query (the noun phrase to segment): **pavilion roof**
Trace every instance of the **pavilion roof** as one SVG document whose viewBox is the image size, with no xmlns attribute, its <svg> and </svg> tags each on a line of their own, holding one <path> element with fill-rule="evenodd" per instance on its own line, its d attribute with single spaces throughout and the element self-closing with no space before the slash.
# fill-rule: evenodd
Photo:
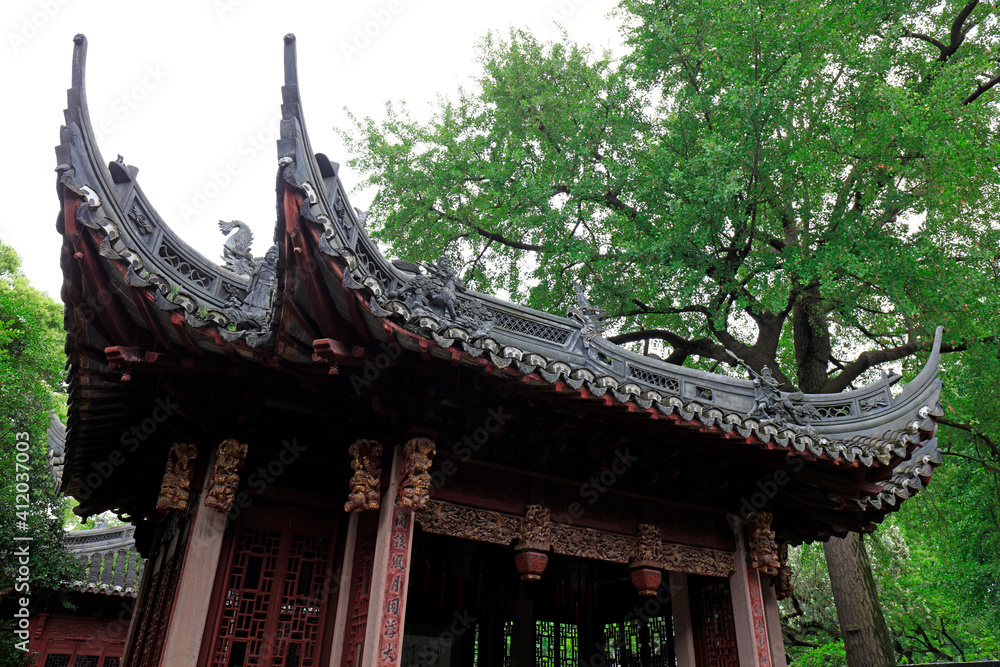
<svg viewBox="0 0 1000 667">
<path fill-rule="evenodd" d="M 286 36 L 277 186 L 278 212 L 274 249 L 265 257 L 241 262 L 237 244 L 227 241 L 227 267 L 217 265 L 176 237 L 136 183 L 137 170 L 121 158 L 106 164 L 97 146 L 87 110 L 84 77 L 87 40 L 76 37 L 72 86 L 57 152 L 66 301 L 71 392 L 65 492 L 79 492 L 90 463 L 115 448 L 124 426 L 122 406 L 152 397 L 125 385 L 133 369 L 199 367 L 222 369 L 256 367 L 279 373 L 328 375 L 363 363 L 380 344 L 395 343 L 428 359 L 516 382 L 525 391 L 545 391 L 601 409 L 614 408 L 768 450 L 780 449 L 818 465 L 879 470 L 856 503 L 873 522 L 924 485 L 941 459 L 934 436 L 941 384 L 937 376 L 941 330 L 923 370 L 895 396 L 891 386 L 901 378 L 887 375 L 864 387 L 835 394 L 781 394 L 782 405 L 757 408 L 760 394 L 753 381 L 687 368 L 631 352 L 602 338 L 601 314 L 580 290 L 566 317 L 527 308 L 466 288 L 444 263 L 418 265 L 384 258 L 364 228 L 365 215 L 350 206 L 337 164 L 311 148 L 300 99 L 294 36 Z"/>
</svg>

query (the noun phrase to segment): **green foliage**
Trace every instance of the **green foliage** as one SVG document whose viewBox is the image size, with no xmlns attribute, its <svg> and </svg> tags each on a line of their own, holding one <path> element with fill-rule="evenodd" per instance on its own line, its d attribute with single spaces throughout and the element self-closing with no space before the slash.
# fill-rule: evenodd
<svg viewBox="0 0 1000 667">
<path fill-rule="evenodd" d="M 49 468 L 46 432 L 53 414 L 65 414 L 65 402 L 62 396 L 62 371 L 65 360 L 62 350 L 63 328 L 62 308 L 45 295 L 30 286 L 20 270 L 20 260 L 14 250 L 0 241 L 0 466 L 7 481 L 0 493 L 0 593 L 12 592 L 19 563 L 14 556 L 14 536 L 27 534 L 33 537 L 30 547 L 30 597 L 34 604 L 64 580 L 78 575 L 78 566 L 61 544 L 64 501 L 55 489 Z M 29 454 L 29 461 L 18 468 L 18 453 Z M 16 483 L 28 484 L 28 494 L 19 495 Z M 18 452 L 16 442 L 29 442 L 28 452 Z M 26 594 L 18 591 L 16 598 Z M 17 508 L 27 504 L 29 509 Z"/>
<path fill-rule="evenodd" d="M 571 293 L 570 278 L 581 278 L 622 334 L 642 330 L 681 360 L 693 355 L 726 361 L 723 346 L 748 351 L 751 365 L 767 363 L 806 391 L 840 391 L 872 366 L 873 359 L 837 362 L 863 344 L 892 350 L 885 361 L 904 358 L 914 350 L 901 347 L 945 323 L 957 340 L 985 337 L 998 307 L 995 289 L 998 194 L 993 173 L 1000 149 L 991 132 L 998 118 L 989 93 L 965 104 L 992 60 L 994 19 L 985 6 L 971 19 L 981 23 L 943 64 L 929 45 L 904 31 L 942 29 L 957 8 L 907 3 L 822 3 L 786 0 L 753 3 L 625 0 L 621 6 L 630 54 L 620 62 L 569 43 L 543 44 L 522 31 L 482 41 L 482 73 L 474 90 L 443 99 L 430 123 L 415 122 L 404 106 L 388 105 L 385 121 L 363 120 L 345 137 L 369 183 L 378 186 L 372 214 L 378 238 L 397 256 L 429 260 L 446 253 L 472 286 L 547 310 L 561 309 Z"/>
<path fill-rule="evenodd" d="M 811 648 L 802 653 L 793 663 L 798 667 L 847 667 L 847 660 L 843 640 L 839 640 L 816 648 Z"/>
</svg>

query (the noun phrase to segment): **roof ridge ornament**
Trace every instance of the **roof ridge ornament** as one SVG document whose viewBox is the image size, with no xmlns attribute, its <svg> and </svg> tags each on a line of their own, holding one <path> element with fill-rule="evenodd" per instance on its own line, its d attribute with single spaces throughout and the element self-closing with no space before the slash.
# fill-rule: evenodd
<svg viewBox="0 0 1000 667">
<path fill-rule="evenodd" d="M 769 367 L 765 364 L 758 373 L 730 350 L 726 349 L 726 353 L 732 357 L 739 365 L 749 372 L 753 379 L 754 395 L 754 405 L 744 417 L 749 418 L 760 415 L 762 423 L 772 423 L 780 428 L 787 428 L 814 436 L 818 435 L 815 428 L 811 426 L 811 421 L 820 419 L 820 415 L 814 406 L 801 401 L 805 395 L 801 392 L 784 392 L 779 388 L 785 384 L 775 379 Z"/>
<path fill-rule="evenodd" d="M 605 309 L 593 306 L 586 297 L 581 283 L 574 278 L 572 282 L 575 292 L 577 305 L 569 307 L 567 311 L 568 316 L 580 322 L 582 326 L 582 338 L 584 347 L 589 348 L 592 339 L 603 335 L 604 329 L 603 320 L 607 313 Z"/>
<path fill-rule="evenodd" d="M 415 315 L 429 316 L 445 323 L 462 324 L 474 330 L 474 335 L 486 335 L 493 327 L 495 315 L 475 298 L 460 299 L 458 295 L 468 293 L 468 288 L 464 283 L 451 269 L 446 258 L 442 256 L 434 263 L 423 261 L 420 266 L 407 262 L 394 262 L 395 267 L 414 275 L 404 281 L 400 288 L 387 293 L 387 301 L 400 301 Z"/>
</svg>

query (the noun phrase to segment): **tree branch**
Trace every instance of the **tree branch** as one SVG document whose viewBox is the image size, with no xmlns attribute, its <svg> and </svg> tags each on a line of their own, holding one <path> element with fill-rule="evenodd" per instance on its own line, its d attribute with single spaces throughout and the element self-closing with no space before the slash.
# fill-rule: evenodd
<svg viewBox="0 0 1000 667">
<path fill-rule="evenodd" d="M 963 100 L 962 105 L 968 105 L 975 101 L 980 96 L 994 87 L 1000 82 L 1000 75 L 997 75 L 985 83 L 977 87 L 976 90 Z"/>
<path fill-rule="evenodd" d="M 970 424 L 955 421 L 942 417 L 936 420 L 938 423 L 970 433 L 980 439 L 989 449 L 998 462 L 1000 462 L 1000 447 L 987 435 L 977 430 Z"/>
</svg>

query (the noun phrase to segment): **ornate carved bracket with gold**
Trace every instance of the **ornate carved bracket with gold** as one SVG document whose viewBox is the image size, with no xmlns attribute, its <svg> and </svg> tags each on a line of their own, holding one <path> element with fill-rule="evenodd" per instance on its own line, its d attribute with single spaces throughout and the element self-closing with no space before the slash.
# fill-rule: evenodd
<svg viewBox="0 0 1000 667">
<path fill-rule="evenodd" d="M 210 488 L 204 501 L 206 506 L 211 507 L 226 514 L 232 509 L 236 491 L 239 483 L 239 472 L 243 465 L 248 448 L 247 444 L 241 443 L 234 439 L 228 439 L 219 444 L 216 455 L 215 467 Z"/>
<path fill-rule="evenodd" d="M 775 535 L 770 526 L 773 516 L 767 512 L 753 512 L 748 517 L 749 558 L 751 566 L 763 575 L 773 578 L 778 575 L 780 566 L 778 551 Z"/>
<path fill-rule="evenodd" d="M 497 544 L 509 545 L 524 540 L 525 532 L 523 526 L 526 518 L 500 512 L 475 508 L 430 499 L 426 512 L 415 515 L 416 523 L 426 532 Z M 553 553 L 609 562 L 627 564 L 633 561 L 639 552 L 636 537 L 549 521 L 548 526 L 551 549 Z M 660 541 L 661 556 L 660 567 L 664 570 L 727 578 L 735 569 L 734 553 L 719 550 L 668 543 Z M 650 542 L 646 553 L 656 554 L 651 531 L 646 529 L 646 537 Z M 529 529 L 529 535 L 536 529 Z"/>
<path fill-rule="evenodd" d="M 191 484 L 194 471 L 193 462 L 197 456 L 197 449 L 194 445 L 182 443 L 174 443 L 168 453 L 165 473 L 162 479 L 160 493 L 155 509 L 160 513 L 165 513 L 171 511 L 187 511 Z"/>
<path fill-rule="evenodd" d="M 429 472 L 436 450 L 434 442 L 427 438 L 415 438 L 408 441 L 405 445 L 401 473 L 399 497 L 399 505 L 415 512 L 420 512 L 424 511 L 430 498 L 431 486 L 431 476 Z"/>
<path fill-rule="evenodd" d="M 351 466 L 354 471 L 350 484 L 351 490 L 344 508 L 346 512 L 360 512 L 366 510 L 378 510 L 380 505 L 381 465 L 382 447 L 377 441 L 361 439 L 350 445 L 349 451 L 353 458 Z"/>
</svg>

